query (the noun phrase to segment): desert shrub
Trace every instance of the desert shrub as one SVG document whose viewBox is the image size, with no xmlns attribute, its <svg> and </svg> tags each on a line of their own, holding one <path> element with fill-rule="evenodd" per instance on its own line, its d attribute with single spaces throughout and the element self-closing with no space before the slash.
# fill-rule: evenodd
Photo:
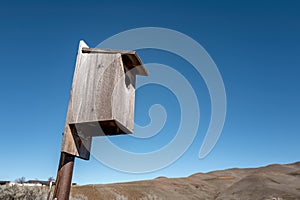
<svg viewBox="0 0 300 200">
<path fill-rule="evenodd" d="M 21 186 L 15 185 L 11 186 L 7 185 L 2 185 L 4 186 L 0 186 L 0 200 L 46 200 L 49 191 L 49 187 L 31 186 Z M 79 194 L 74 196 L 70 197 L 70 200 L 88 200 L 88 198 L 83 195 Z M 52 193 L 49 198 L 52 199 Z"/>
<path fill-rule="evenodd" d="M 117 195 L 116 200 L 128 200 L 128 198 L 122 195 Z"/>
<path fill-rule="evenodd" d="M 11 186 L 6 185 L 4 186 L 0 186 L 0 199 L 3 200 L 45 200 L 47 197 L 47 189 L 45 188 L 39 187 L 35 187 L 19 186 L 15 185 Z"/>
<path fill-rule="evenodd" d="M 85 196 L 81 194 L 76 194 L 75 196 L 71 196 L 70 199 L 71 200 L 87 200 L 89 199 Z"/>
<path fill-rule="evenodd" d="M 160 200 L 162 199 L 157 196 L 158 195 L 152 194 L 147 194 L 147 195 L 139 199 L 142 200 Z"/>
<path fill-rule="evenodd" d="M 152 194 L 148 194 L 140 198 L 138 199 L 140 200 L 160 200 L 162 199 L 157 196 L 158 195 Z M 121 195 L 117 195 L 116 199 L 114 200 L 126 200 L 131 199 L 126 197 L 126 196 Z"/>
</svg>

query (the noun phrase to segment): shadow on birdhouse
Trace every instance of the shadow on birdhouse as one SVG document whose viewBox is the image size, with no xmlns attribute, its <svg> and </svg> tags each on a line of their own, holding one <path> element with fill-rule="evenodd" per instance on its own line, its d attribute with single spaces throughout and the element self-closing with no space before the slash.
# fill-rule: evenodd
<svg viewBox="0 0 300 200">
<path fill-rule="evenodd" d="M 135 90 L 136 75 L 140 75 L 147 76 L 148 74 L 140 59 L 135 51 L 117 50 L 107 50 L 94 48 L 90 48 L 82 41 L 80 41 L 76 62 L 76 66 L 74 74 L 64 132 L 62 151 L 69 154 L 85 159 L 89 159 L 91 144 L 91 140 L 93 136 L 104 136 L 126 134 L 133 132 L 134 124 L 134 112 Z"/>
</svg>

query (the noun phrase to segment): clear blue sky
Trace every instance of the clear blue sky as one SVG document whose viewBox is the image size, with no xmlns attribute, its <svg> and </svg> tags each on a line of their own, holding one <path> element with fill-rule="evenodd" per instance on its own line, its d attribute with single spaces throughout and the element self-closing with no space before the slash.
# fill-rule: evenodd
<svg viewBox="0 0 300 200">
<path fill-rule="evenodd" d="M 115 171 L 103 165 L 93 158 L 89 161 L 76 160 L 73 181 L 80 184 L 116 182 L 153 178 L 159 176 L 176 177 L 187 176 L 194 173 L 234 167 L 255 167 L 275 163 L 287 163 L 299 161 L 300 121 L 300 56 L 300 3 L 296 1 L 268 1 L 167 1 L 163 3 L 159 1 L 90 1 L 2 1 L 0 8 L 0 52 L 1 62 L 0 85 L 0 133 L 1 137 L 0 144 L 0 180 L 14 180 L 22 175 L 28 179 L 46 179 L 51 176 L 55 177 L 60 154 L 61 136 L 64 125 L 75 62 L 76 53 L 79 40 L 83 39 L 92 47 L 109 37 L 127 29 L 149 26 L 170 28 L 186 34 L 201 44 L 211 56 L 217 65 L 224 81 L 227 97 L 227 117 L 221 137 L 213 151 L 206 158 L 199 160 L 198 155 L 210 117 L 210 101 L 208 91 L 200 75 L 195 74 L 187 62 L 169 53 L 151 50 L 140 51 L 139 55 L 144 62 L 154 62 L 163 63 L 178 69 L 188 77 L 196 91 L 201 103 L 201 119 L 199 132 L 192 145 L 179 160 L 162 170 L 145 174 L 132 174 Z M 136 107 L 136 122 L 143 124 L 149 123 L 148 112 L 149 106 L 154 103 L 161 103 L 170 114 L 164 131 L 172 134 L 178 126 L 178 107 L 176 99 L 166 88 L 152 86 L 137 92 Z M 138 152 L 153 150 L 171 138 L 166 133 L 160 142 L 154 139 L 138 142 L 126 137 L 114 139 L 116 143 L 126 149 Z"/>
</svg>

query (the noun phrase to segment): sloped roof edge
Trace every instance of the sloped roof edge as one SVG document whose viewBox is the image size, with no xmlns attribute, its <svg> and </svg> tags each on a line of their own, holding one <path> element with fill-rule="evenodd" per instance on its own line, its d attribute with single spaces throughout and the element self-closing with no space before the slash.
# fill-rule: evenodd
<svg viewBox="0 0 300 200">
<path fill-rule="evenodd" d="M 149 74 L 146 69 L 141 60 L 137 54 L 136 51 L 126 50 L 118 50 L 104 49 L 96 48 L 82 47 L 81 49 L 82 53 L 94 53 L 111 54 L 115 54 L 120 53 L 122 57 L 130 60 L 133 68 L 135 68 L 135 73 L 139 75 L 148 76 Z"/>
</svg>

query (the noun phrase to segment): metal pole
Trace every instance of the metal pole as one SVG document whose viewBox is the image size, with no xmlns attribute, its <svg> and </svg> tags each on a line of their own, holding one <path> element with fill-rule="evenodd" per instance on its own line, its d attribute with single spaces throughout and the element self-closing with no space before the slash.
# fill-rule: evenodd
<svg viewBox="0 0 300 200">
<path fill-rule="evenodd" d="M 74 164 L 75 156 L 62 152 L 61 153 L 61 154 L 58 171 L 57 175 L 56 182 L 53 199 L 62 200 L 69 200 L 70 190 L 72 181 L 72 177 Z"/>
</svg>

